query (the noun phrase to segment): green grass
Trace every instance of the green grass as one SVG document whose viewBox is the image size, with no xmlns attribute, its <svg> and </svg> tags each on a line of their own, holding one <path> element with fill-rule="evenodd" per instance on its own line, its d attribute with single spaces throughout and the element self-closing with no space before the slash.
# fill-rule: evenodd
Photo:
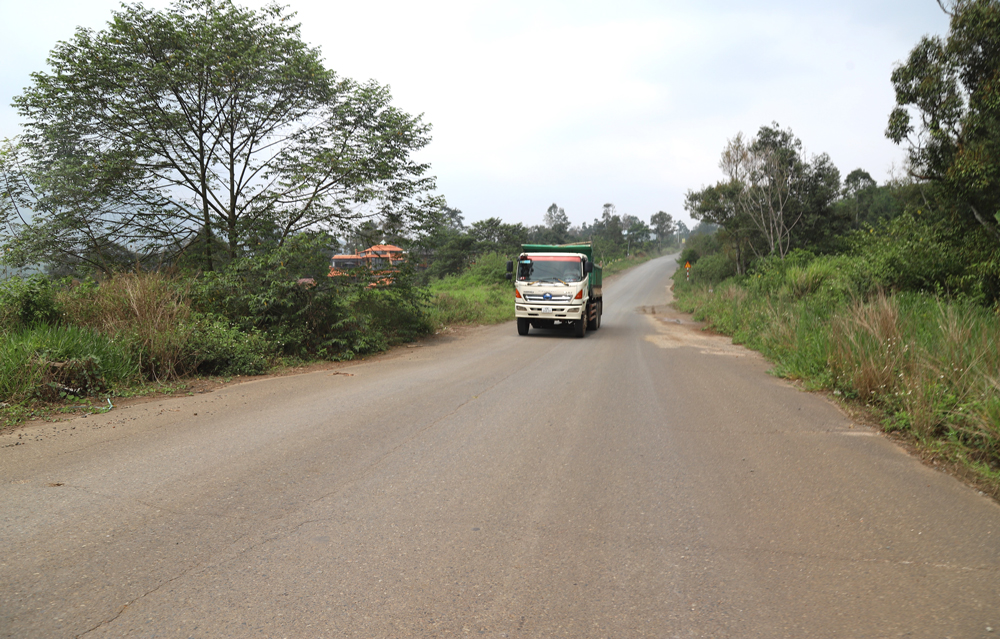
<svg viewBox="0 0 1000 639">
<path fill-rule="evenodd" d="M 435 327 L 454 325 L 479 325 L 503 323 L 514 319 L 514 297 L 511 289 L 493 285 L 479 285 L 471 287 L 464 287 L 442 280 L 440 284 L 436 283 L 429 287 L 431 295 L 428 317 Z"/>
<path fill-rule="evenodd" d="M 5 402 L 22 403 L 37 399 L 65 399 L 72 396 L 83 396 L 113 389 L 121 385 L 138 382 L 142 379 L 139 362 L 135 356 L 133 347 L 125 341 L 114 341 L 105 335 L 92 330 L 74 326 L 39 325 L 34 327 L 0 335 L 0 396 Z"/>
</svg>

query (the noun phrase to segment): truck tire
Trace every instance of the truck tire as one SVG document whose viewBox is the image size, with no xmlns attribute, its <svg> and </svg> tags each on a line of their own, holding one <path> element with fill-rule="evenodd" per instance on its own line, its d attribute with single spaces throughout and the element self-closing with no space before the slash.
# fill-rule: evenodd
<svg viewBox="0 0 1000 639">
<path fill-rule="evenodd" d="M 589 321 L 588 326 L 588 330 L 592 331 L 600 329 L 601 319 L 601 301 L 599 300 L 593 303 L 594 316 L 592 320 Z"/>
<path fill-rule="evenodd" d="M 528 334 L 529 330 L 529 320 L 526 318 L 517 318 L 517 326 L 518 334 L 523 336 Z"/>
<path fill-rule="evenodd" d="M 579 338 L 585 337 L 586 333 L 587 325 L 588 321 L 585 317 L 578 320 L 575 324 L 575 336 Z"/>
</svg>

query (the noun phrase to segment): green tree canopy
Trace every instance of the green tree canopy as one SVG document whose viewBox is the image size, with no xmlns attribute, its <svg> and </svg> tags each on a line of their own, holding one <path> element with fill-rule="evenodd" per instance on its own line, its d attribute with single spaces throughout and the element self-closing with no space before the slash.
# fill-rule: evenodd
<svg viewBox="0 0 1000 639">
<path fill-rule="evenodd" d="M 886 135 L 896 143 L 909 145 L 909 171 L 915 178 L 939 183 L 962 210 L 996 240 L 1000 242 L 1000 2 L 996 0 L 955 0 L 947 6 L 942 5 L 950 15 L 950 27 L 947 38 L 925 36 L 911 52 L 906 62 L 892 72 L 897 104 L 890 115 Z"/>
<path fill-rule="evenodd" d="M 658 246 L 662 249 L 662 243 L 665 238 L 669 239 L 675 232 L 676 226 L 672 216 L 664 211 L 660 211 L 652 215 L 650 219 L 651 226 L 657 237 Z"/>
<path fill-rule="evenodd" d="M 32 74 L 32 84 L 14 102 L 25 123 L 19 148 L 18 180 L 32 188 L 19 190 L 20 204 L 34 210 L 34 220 L 21 220 L 16 229 L 26 256 L 85 253 L 89 238 L 106 237 L 137 252 L 182 251 L 200 234 L 206 269 L 214 268 L 213 237 L 220 237 L 231 260 L 262 236 L 284 239 L 307 229 L 336 233 L 364 219 L 376 219 L 381 227 L 396 228 L 427 209 L 434 181 L 410 155 L 429 143 L 429 126 L 392 106 L 388 89 L 373 82 L 362 84 L 338 77 L 324 66 L 319 50 L 304 43 L 290 13 L 275 4 L 256 12 L 223 0 L 180 0 L 161 12 L 139 4 L 123 5 L 103 31 L 79 29 L 70 41 L 58 43 L 49 55 L 49 71 Z"/>
</svg>

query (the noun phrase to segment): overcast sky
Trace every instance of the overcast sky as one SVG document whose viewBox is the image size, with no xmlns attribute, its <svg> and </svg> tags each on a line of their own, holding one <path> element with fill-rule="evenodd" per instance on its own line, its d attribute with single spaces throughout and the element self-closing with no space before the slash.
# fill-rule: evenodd
<svg viewBox="0 0 1000 639">
<path fill-rule="evenodd" d="M 528 225 L 538 224 L 550 203 L 562 205 L 574 225 L 594 220 L 605 202 L 645 220 L 660 209 L 689 222 L 683 207 L 684 192 L 719 181 L 718 157 L 727 140 L 740 131 L 750 134 L 773 121 L 795 132 L 809 154 L 828 153 L 843 175 L 860 166 L 882 183 L 904 153 L 883 136 L 894 98 L 889 78 L 895 64 L 902 62 L 922 35 L 947 33 L 947 19 L 934 0 L 742 1 L 689 2 L 626 0 L 611 2 L 530 0 L 477 1 L 419 0 L 290 0 L 307 43 L 320 46 L 328 66 L 344 76 L 390 85 L 396 105 L 433 125 L 433 141 L 419 159 L 430 163 L 440 191 L 470 222 L 492 216 Z M 77 26 L 102 29 L 120 3 L 112 0 L 0 0 L 0 138 L 18 134 L 18 118 L 9 103 L 30 81 L 30 72 L 44 69 L 47 54 L 57 41 L 69 39 Z M 147 7 L 166 7 L 167 0 L 146 0 Z M 248 0 L 243 5 L 258 7 L 266 3 Z"/>
</svg>

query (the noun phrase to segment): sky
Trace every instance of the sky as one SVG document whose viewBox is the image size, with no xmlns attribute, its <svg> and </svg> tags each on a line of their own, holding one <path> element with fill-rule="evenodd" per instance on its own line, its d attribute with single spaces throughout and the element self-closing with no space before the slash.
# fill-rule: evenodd
<svg viewBox="0 0 1000 639">
<path fill-rule="evenodd" d="M 718 159 L 728 139 L 776 122 L 800 138 L 808 156 L 826 152 L 843 175 L 862 167 L 881 183 L 902 169 L 904 150 L 886 139 L 883 132 L 895 100 L 889 75 L 924 35 L 945 34 L 949 23 L 935 0 L 841 0 L 823 3 L 806 0 L 677 2 L 670 0 L 563 1 L 559 0 L 351 0 L 285 0 L 301 24 L 303 40 L 321 49 L 326 65 L 342 76 L 389 85 L 396 106 L 431 123 L 433 141 L 416 158 L 429 163 L 440 193 L 471 222 L 495 216 L 509 223 L 538 224 L 552 202 L 563 208 L 574 225 L 595 220 L 606 203 L 646 221 L 659 210 L 694 226 L 683 206 L 685 193 L 721 180 Z M 46 56 L 58 41 L 70 39 L 77 26 L 101 30 L 121 3 L 113 0 L 0 0 L 0 139 L 19 134 L 19 118 L 9 101 L 31 83 L 30 73 L 46 69 Z M 166 8 L 168 0 L 145 0 L 146 7 Z M 239 4 L 256 8 L 268 2 L 245 0 Z"/>
</svg>

